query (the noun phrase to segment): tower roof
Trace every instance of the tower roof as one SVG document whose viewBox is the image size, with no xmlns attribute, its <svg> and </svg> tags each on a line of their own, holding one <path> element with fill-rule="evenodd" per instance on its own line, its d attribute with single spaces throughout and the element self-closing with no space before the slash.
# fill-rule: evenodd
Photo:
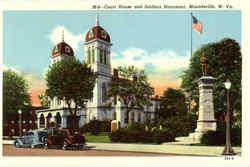
<svg viewBox="0 0 250 167">
<path fill-rule="evenodd" d="M 63 41 L 59 43 L 53 48 L 52 52 L 52 56 L 54 56 L 58 54 L 65 54 L 69 56 L 74 56 L 74 52 L 70 45 L 69 45 Z"/>
<path fill-rule="evenodd" d="M 85 38 L 85 42 L 88 42 L 95 39 L 100 39 L 105 41 L 109 43 L 110 43 L 110 37 L 108 33 L 99 25 L 99 18 L 97 15 L 96 22 L 96 26 L 92 27 L 87 33 Z"/>
</svg>

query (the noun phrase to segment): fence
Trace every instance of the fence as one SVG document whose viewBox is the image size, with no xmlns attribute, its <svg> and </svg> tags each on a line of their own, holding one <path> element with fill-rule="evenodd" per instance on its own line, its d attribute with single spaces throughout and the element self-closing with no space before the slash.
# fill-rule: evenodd
<svg viewBox="0 0 250 167">
<path fill-rule="evenodd" d="M 4 123 L 3 128 L 3 136 L 9 136 L 11 138 L 13 136 L 20 136 L 20 125 L 19 116 L 15 116 L 17 117 L 12 117 L 8 119 L 6 123 Z M 23 132 L 35 129 L 37 129 L 37 120 L 36 115 L 32 115 L 30 116 L 23 116 L 21 120 L 22 120 L 21 128 L 22 136 Z"/>
</svg>

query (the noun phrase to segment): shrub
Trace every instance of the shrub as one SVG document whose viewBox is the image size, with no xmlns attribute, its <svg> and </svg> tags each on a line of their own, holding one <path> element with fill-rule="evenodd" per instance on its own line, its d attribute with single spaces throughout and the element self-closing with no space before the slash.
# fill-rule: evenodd
<svg viewBox="0 0 250 167">
<path fill-rule="evenodd" d="M 209 131 L 204 134 L 201 139 L 201 144 L 210 145 L 223 145 L 225 144 L 226 132 L 225 130 L 221 130 L 217 131 Z M 241 129 L 239 128 L 233 128 L 231 131 L 231 142 L 232 146 L 240 146 L 241 144 Z"/>
<path fill-rule="evenodd" d="M 145 130 L 146 125 L 144 124 L 137 123 L 133 123 L 127 126 L 128 127 L 117 129 L 119 130 L 114 131 L 109 134 L 110 140 L 113 142 L 119 142 L 136 143 L 140 142 L 141 143 L 155 143 L 159 144 L 165 142 L 169 142 L 174 141 L 174 140 L 176 136 L 171 130 L 170 128 L 166 128 L 161 130 L 158 129 L 160 128 L 155 126 L 149 125 L 147 125 L 149 130 Z"/>
<path fill-rule="evenodd" d="M 86 124 L 82 127 L 80 129 L 81 132 L 84 133 L 89 132 L 93 135 L 96 135 L 101 132 L 110 132 L 111 126 L 111 121 L 109 120 L 100 121 L 98 120 L 91 120 L 90 122 Z"/>
</svg>

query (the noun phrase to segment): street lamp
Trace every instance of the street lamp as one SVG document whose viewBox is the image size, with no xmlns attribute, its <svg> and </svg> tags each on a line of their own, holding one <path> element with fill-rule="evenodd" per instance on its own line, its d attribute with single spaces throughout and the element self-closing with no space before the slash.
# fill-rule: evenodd
<svg viewBox="0 0 250 167">
<path fill-rule="evenodd" d="M 19 109 L 18 111 L 19 117 L 19 135 L 21 138 L 22 134 L 22 110 Z"/>
<path fill-rule="evenodd" d="M 229 95 L 231 84 L 230 80 L 228 78 L 225 83 L 224 83 L 227 90 L 227 110 L 225 118 L 226 124 L 226 143 L 224 149 L 222 153 L 222 155 L 235 155 L 235 154 L 232 148 L 231 144 L 231 140 L 230 137 L 231 139 L 230 128 L 230 110 Z"/>
</svg>

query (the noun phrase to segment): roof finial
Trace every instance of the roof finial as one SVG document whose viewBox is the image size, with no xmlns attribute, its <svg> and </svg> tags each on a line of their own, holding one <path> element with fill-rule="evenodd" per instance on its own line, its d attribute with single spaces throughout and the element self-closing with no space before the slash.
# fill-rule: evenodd
<svg viewBox="0 0 250 167">
<path fill-rule="evenodd" d="M 99 14 L 97 14 L 96 19 L 96 25 L 99 26 Z"/>
<path fill-rule="evenodd" d="M 62 42 L 64 42 L 64 30 L 62 30 Z"/>
</svg>

